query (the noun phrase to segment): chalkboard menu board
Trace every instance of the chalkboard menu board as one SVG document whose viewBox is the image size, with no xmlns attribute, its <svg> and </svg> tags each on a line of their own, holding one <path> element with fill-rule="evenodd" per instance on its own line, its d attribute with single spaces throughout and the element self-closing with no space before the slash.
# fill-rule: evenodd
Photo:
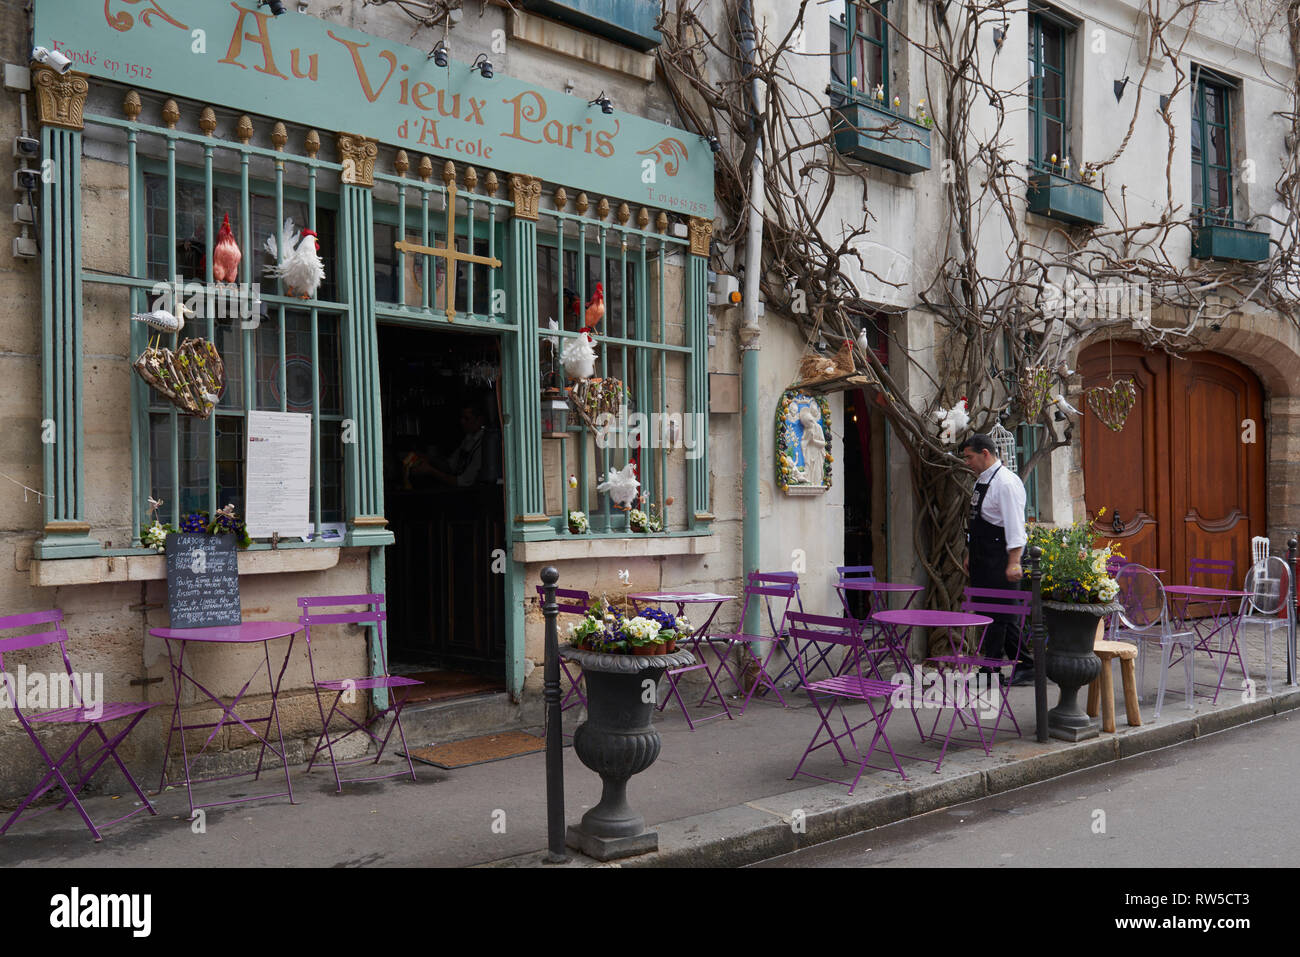
<svg viewBox="0 0 1300 957">
<path fill-rule="evenodd" d="M 167 535 L 165 550 L 170 626 L 174 628 L 191 628 L 240 624 L 241 618 L 238 573 L 238 559 L 234 534 L 214 535 L 181 533 Z"/>
</svg>

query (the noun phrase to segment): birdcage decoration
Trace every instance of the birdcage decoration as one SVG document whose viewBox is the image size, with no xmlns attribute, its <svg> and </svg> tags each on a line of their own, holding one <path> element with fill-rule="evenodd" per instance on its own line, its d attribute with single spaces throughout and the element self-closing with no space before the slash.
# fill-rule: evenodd
<svg viewBox="0 0 1300 957">
<path fill-rule="evenodd" d="M 568 396 L 559 379 L 558 374 L 551 372 L 544 377 L 541 393 L 541 419 L 543 436 L 547 438 L 563 438 L 567 433 L 569 414 L 569 403 Z"/>
<path fill-rule="evenodd" d="M 1005 466 L 1013 472 L 1018 472 L 1016 453 L 1016 442 L 1014 434 L 1002 426 L 1001 423 L 996 423 L 988 434 L 993 443 L 997 457 Z"/>
</svg>

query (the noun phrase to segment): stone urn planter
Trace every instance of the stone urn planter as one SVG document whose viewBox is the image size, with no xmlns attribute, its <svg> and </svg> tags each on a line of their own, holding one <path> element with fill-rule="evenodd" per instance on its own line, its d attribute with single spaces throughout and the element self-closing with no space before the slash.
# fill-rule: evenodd
<svg viewBox="0 0 1300 957">
<path fill-rule="evenodd" d="M 1100 604 L 1074 604 L 1043 600 L 1042 607 L 1047 636 L 1045 665 L 1047 676 L 1060 687 L 1059 704 L 1048 713 L 1048 730 L 1052 737 L 1069 741 L 1078 741 L 1098 736 L 1098 725 L 1078 704 L 1078 692 L 1099 676 L 1102 664 L 1093 651 L 1097 625 L 1100 620 L 1121 608 L 1118 603 Z"/>
<path fill-rule="evenodd" d="M 660 655 L 615 655 L 588 651 L 571 646 L 560 648 L 560 657 L 581 665 L 587 686 L 587 718 L 574 732 L 574 750 L 582 763 L 601 777 L 604 786 L 600 802 L 586 813 L 579 824 L 568 828 L 566 844 L 598 860 L 605 861 L 655 851 L 659 845 L 657 832 L 646 830 L 644 818 L 630 807 L 625 796 L 628 780 L 654 763 L 660 753 L 661 739 L 651 720 L 657 702 L 657 685 L 665 670 L 695 664 L 694 656 L 686 651 Z"/>
</svg>

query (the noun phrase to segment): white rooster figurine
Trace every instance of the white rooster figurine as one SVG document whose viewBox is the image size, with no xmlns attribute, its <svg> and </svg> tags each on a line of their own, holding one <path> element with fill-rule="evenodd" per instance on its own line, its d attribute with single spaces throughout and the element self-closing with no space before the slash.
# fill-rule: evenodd
<svg viewBox="0 0 1300 957">
<path fill-rule="evenodd" d="M 622 510 L 628 508 L 637 496 L 640 483 L 635 476 L 635 464 L 629 461 L 622 470 L 609 469 L 607 480 L 597 485 L 597 492 L 607 492 L 614 505 Z"/>
<path fill-rule="evenodd" d="M 277 261 L 275 265 L 265 266 L 265 274 L 283 279 L 289 296 L 300 294 L 300 298 L 314 299 L 325 274 L 322 260 L 319 253 L 319 241 L 315 232 L 310 229 L 304 229 L 299 233 L 292 218 L 286 218 L 278 245 L 275 236 L 268 237 L 265 243 L 265 251 Z"/>
<path fill-rule="evenodd" d="M 596 355 L 593 338 L 585 332 L 575 338 L 566 339 L 561 350 L 561 361 L 568 378 L 581 380 L 591 378 L 594 374 Z"/>
<path fill-rule="evenodd" d="M 940 441 L 946 444 L 951 444 L 955 442 L 958 435 L 966 430 L 970 421 L 967 409 L 967 400 L 964 396 L 950 409 L 939 408 L 933 415 L 942 427 L 939 436 Z"/>
</svg>

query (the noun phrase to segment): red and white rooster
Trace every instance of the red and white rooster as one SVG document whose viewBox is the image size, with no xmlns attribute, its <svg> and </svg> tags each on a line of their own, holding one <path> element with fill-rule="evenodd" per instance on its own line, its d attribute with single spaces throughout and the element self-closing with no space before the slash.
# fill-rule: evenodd
<svg viewBox="0 0 1300 957">
<path fill-rule="evenodd" d="M 238 281 L 238 268 L 242 258 L 242 254 L 230 228 L 228 213 L 224 215 L 223 223 L 218 233 L 216 246 L 213 251 L 213 276 L 215 281 L 221 283 L 234 283 Z"/>
<path fill-rule="evenodd" d="M 606 310 L 602 283 L 597 282 L 592 296 L 587 304 L 584 317 L 587 326 L 594 330 L 603 318 Z"/>
<path fill-rule="evenodd" d="M 287 218 L 284 223 L 282 233 L 278 243 L 274 236 L 267 237 L 264 247 L 266 252 L 278 262 L 264 268 L 265 275 L 281 278 L 285 283 L 287 295 L 313 300 L 324 277 L 323 262 L 319 254 L 319 241 L 315 232 L 310 229 L 303 229 L 299 235 L 292 218 Z"/>
</svg>

